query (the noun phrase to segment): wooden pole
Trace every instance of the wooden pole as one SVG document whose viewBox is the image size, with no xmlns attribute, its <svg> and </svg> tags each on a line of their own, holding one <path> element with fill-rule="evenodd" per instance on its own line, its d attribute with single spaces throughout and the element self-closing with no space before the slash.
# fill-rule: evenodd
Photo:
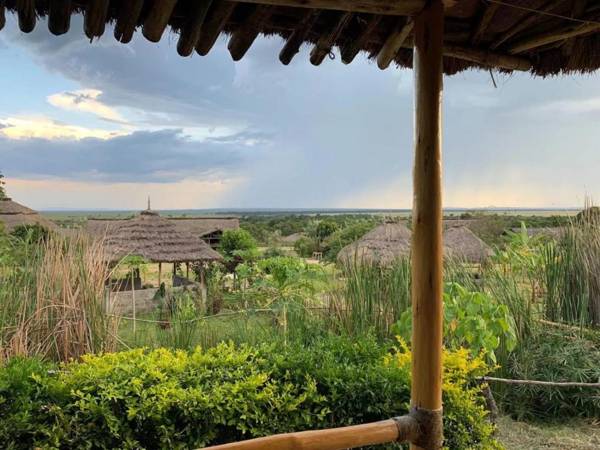
<svg viewBox="0 0 600 450">
<path fill-rule="evenodd" d="M 367 424 L 330 429 L 281 434 L 277 435 L 215 446 L 206 448 L 212 450 L 338 450 L 394 442 L 405 442 L 415 439 L 418 433 L 418 423 L 409 415 L 396 418 Z"/>
<path fill-rule="evenodd" d="M 162 264 L 160 261 L 158 264 L 158 287 L 160 290 L 161 282 L 161 278 Z"/>
<path fill-rule="evenodd" d="M 411 403 L 413 411 L 419 419 L 422 432 L 418 442 L 410 445 L 412 449 L 437 449 L 442 447 L 442 322 L 443 318 L 442 297 L 442 196 L 441 173 L 441 136 L 442 62 L 444 9 L 442 0 L 431 0 L 426 8 L 415 19 L 414 31 L 415 37 L 413 62 L 415 85 L 415 153 L 413 179 L 414 185 L 412 255 L 412 298 L 413 324 L 412 347 L 412 382 Z"/>
</svg>

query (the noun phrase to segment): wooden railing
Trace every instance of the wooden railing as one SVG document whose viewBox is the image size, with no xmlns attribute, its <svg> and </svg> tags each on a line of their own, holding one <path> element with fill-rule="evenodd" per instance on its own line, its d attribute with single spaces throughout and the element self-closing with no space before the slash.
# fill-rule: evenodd
<svg viewBox="0 0 600 450">
<path fill-rule="evenodd" d="M 397 418 L 366 424 L 338 428 L 290 433 L 281 434 L 238 442 L 209 447 L 210 450 L 340 450 L 379 444 L 395 442 L 415 442 L 420 436 L 420 425 L 416 418 L 411 415 L 406 415 Z"/>
</svg>

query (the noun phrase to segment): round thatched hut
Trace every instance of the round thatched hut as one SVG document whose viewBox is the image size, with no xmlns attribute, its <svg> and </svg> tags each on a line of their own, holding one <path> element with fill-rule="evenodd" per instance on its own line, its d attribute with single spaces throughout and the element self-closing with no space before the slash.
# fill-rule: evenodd
<svg viewBox="0 0 600 450">
<path fill-rule="evenodd" d="M 105 240 L 106 252 L 111 262 L 117 262 L 127 256 L 139 256 L 151 262 L 161 263 L 166 262 L 175 263 L 186 262 L 217 261 L 222 259 L 221 255 L 198 237 L 186 232 L 181 231 L 169 220 L 160 216 L 156 211 L 145 210 L 132 219 L 120 221 L 118 225 L 108 229 Z"/>
<path fill-rule="evenodd" d="M 385 223 L 375 228 L 367 233 L 359 240 L 342 248 L 338 254 L 337 258 L 340 263 L 351 263 L 355 261 L 362 262 L 374 263 L 382 265 L 389 265 L 395 260 L 402 257 L 408 257 L 410 254 L 411 240 L 411 231 L 404 225 L 400 223 Z"/>
<path fill-rule="evenodd" d="M 443 234 L 444 250 L 445 256 L 455 259 L 462 262 L 473 263 L 483 263 L 491 256 L 492 252 L 491 248 L 469 229 L 463 226 L 447 228 Z"/>
<path fill-rule="evenodd" d="M 35 211 L 14 201 L 7 197 L 0 198 L 0 223 L 7 232 L 13 231 L 16 227 L 24 225 L 39 225 L 49 230 L 57 230 L 58 228 L 55 224 Z"/>
</svg>

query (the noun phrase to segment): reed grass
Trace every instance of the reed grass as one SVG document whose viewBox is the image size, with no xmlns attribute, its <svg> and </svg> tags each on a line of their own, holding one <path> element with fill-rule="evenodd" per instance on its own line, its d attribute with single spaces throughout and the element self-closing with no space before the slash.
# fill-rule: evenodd
<svg viewBox="0 0 600 450">
<path fill-rule="evenodd" d="M 105 260 L 101 243 L 92 242 L 82 235 L 70 238 L 52 235 L 42 242 L 26 240 L 13 242 L 13 257 L 3 258 L 0 270 L 0 357 L 4 359 L 17 355 L 42 357 L 60 361 L 65 361 L 89 353 L 115 350 L 117 322 L 104 313 L 104 284 L 109 275 L 109 269 Z"/>
</svg>

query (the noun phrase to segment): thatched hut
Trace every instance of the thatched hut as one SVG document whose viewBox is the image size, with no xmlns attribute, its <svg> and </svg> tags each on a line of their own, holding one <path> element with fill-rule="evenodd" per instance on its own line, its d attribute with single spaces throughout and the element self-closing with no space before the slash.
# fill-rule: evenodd
<svg viewBox="0 0 600 450">
<path fill-rule="evenodd" d="M 55 224 L 41 215 L 37 212 L 27 207 L 16 202 L 9 198 L 5 197 L 6 198 L 0 198 L 0 223 L 3 227 L 5 231 L 10 232 L 19 226 L 24 226 L 39 225 L 49 230 L 57 230 L 58 228 Z"/>
<path fill-rule="evenodd" d="M 389 265 L 395 260 L 402 257 L 408 257 L 410 254 L 411 238 L 411 232 L 404 224 L 398 223 L 385 223 L 375 228 L 367 233 L 359 240 L 341 249 L 337 257 L 339 263 L 351 263 L 355 261 L 362 262 L 374 263 L 382 265 Z"/>
<path fill-rule="evenodd" d="M 166 262 L 175 263 L 184 262 L 217 261 L 222 259 L 221 255 L 215 251 L 207 244 L 198 237 L 186 232 L 181 231 L 169 220 L 160 216 L 156 211 L 145 210 L 133 219 L 124 220 L 107 229 L 105 243 L 107 254 L 112 262 L 116 262 L 129 255 L 139 256 L 151 262 L 161 263 Z"/>
<path fill-rule="evenodd" d="M 216 217 L 167 217 L 162 219 L 169 222 L 175 227 L 178 232 L 191 234 L 201 239 L 214 249 L 219 246 L 222 235 L 225 230 L 235 229 L 239 228 L 239 217 Z M 100 237 L 110 234 L 123 225 L 128 223 L 133 219 L 95 218 L 91 218 L 86 221 L 85 230 L 93 236 Z"/>
<path fill-rule="evenodd" d="M 484 263 L 492 254 L 492 249 L 469 229 L 463 226 L 451 227 L 445 230 L 443 234 L 444 246 L 444 253 L 446 257 L 452 258 L 462 262 L 475 263 Z"/>
</svg>

